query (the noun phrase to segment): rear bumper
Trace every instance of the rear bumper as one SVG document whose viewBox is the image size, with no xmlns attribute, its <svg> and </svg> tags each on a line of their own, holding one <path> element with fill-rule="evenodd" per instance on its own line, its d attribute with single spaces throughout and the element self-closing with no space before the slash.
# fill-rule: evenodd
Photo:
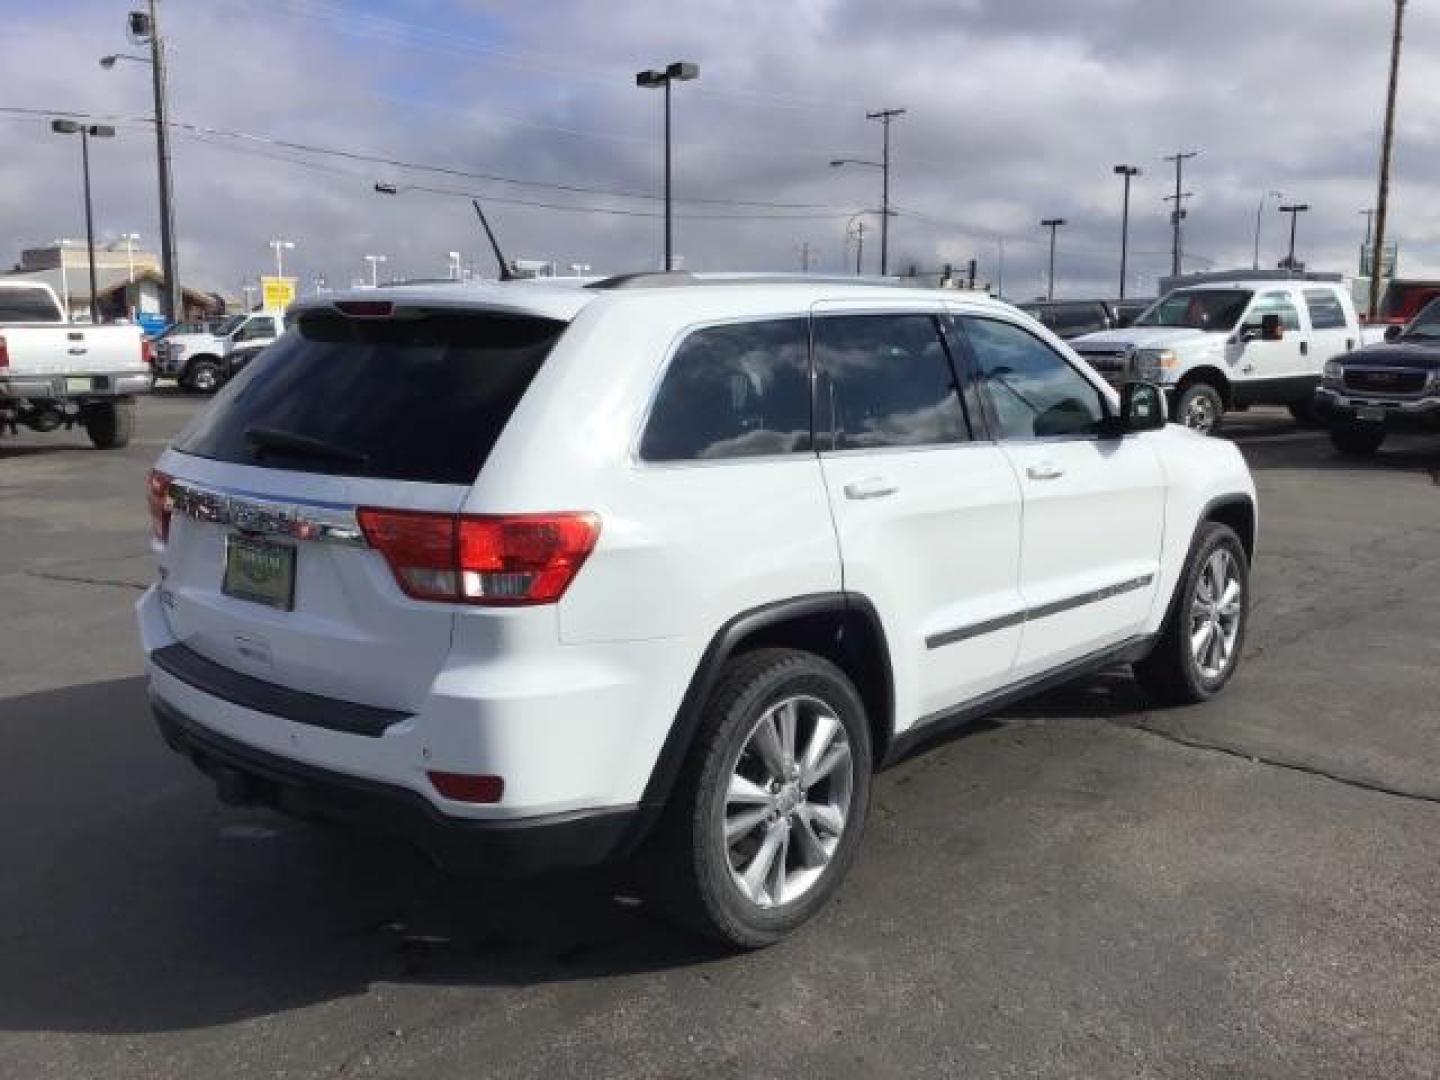
<svg viewBox="0 0 1440 1080">
<path fill-rule="evenodd" d="M 79 400 L 113 398 L 148 392 L 151 386 L 151 373 L 146 370 L 104 373 L 11 375 L 0 376 L 0 399 L 56 400 L 69 399 Z"/>
<path fill-rule="evenodd" d="M 265 805 L 294 816 L 355 825 L 368 831 L 405 840 L 422 850 L 441 866 L 456 873 L 521 876 L 603 863 L 627 855 L 643 834 L 649 818 L 638 807 L 612 808 L 511 819 L 461 819 L 444 815 L 419 794 L 405 788 L 330 771 L 258 750 L 212 731 L 152 693 L 151 703 L 165 742 L 216 781 L 221 798 L 233 803 Z"/>
<path fill-rule="evenodd" d="M 1387 430 L 1429 432 L 1440 430 L 1440 396 L 1405 399 L 1388 399 L 1320 388 L 1314 398 L 1315 411 L 1322 417 L 1335 422 L 1353 422 L 1358 420 L 1357 410 L 1364 408 L 1378 408 L 1383 410 L 1383 420 L 1378 421 L 1366 419 L 1366 423 L 1382 423 Z"/>
</svg>

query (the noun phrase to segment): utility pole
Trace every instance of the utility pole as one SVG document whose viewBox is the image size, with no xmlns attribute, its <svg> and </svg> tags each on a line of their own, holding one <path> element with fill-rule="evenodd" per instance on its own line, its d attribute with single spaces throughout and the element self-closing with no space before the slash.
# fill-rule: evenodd
<svg viewBox="0 0 1440 1080">
<path fill-rule="evenodd" d="M 1055 270 L 1056 240 L 1058 228 L 1066 224 L 1065 219 L 1053 218 L 1041 220 L 1041 228 L 1048 228 L 1050 232 L 1049 263 L 1047 294 L 1047 300 L 1054 300 Z"/>
<path fill-rule="evenodd" d="M 159 0 L 148 0 L 148 33 L 151 55 L 159 185 L 162 272 L 165 283 L 162 299 L 162 312 L 169 323 L 177 322 L 183 314 L 175 238 L 171 162 L 167 114 L 166 51 L 158 18 Z M 132 26 L 136 14 L 132 12 Z"/>
<path fill-rule="evenodd" d="M 1175 204 L 1172 214 L 1173 237 L 1172 242 L 1172 276 L 1178 277 L 1182 271 L 1182 221 L 1185 216 L 1183 200 L 1192 194 L 1183 191 L 1183 162 L 1199 155 L 1199 151 L 1178 152 L 1173 155 L 1167 156 L 1162 160 L 1174 162 L 1176 179 L 1173 200 Z"/>
<path fill-rule="evenodd" d="M 1271 190 L 1262 195 L 1257 206 L 1254 236 L 1254 242 L 1252 262 L 1252 269 L 1258 271 L 1260 266 L 1259 259 L 1260 242 L 1263 208 L 1268 198 L 1284 199 L 1284 193 L 1275 190 Z"/>
<path fill-rule="evenodd" d="M 1398 85 L 1398 73 L 1403 34 L 1403 16 L 1407 0 L 1393 0 L 1395 5 L 1387 100 L 1383 132 L 1375 227 L 1372 250 L 1369 307 L 1369 317 L 1373 320 L 1378 316 L 1380 297 L 1380 284 L 1383 271 L 1383 257 L 1388 211 L 1389 184 L 1393 141 L 1394 119 Z"/>
<path fill-rule="evenodd" d="M 882 170 L 882 203 L 880 272 L 882 276 L 888 275 L 888 233 L 889 219 L 891 214 L 889 197 L 890 177 L 890 127 L 893 119 L 906 113 L 904 108 L 888 108 L 865 114 L 867 120 L 879 120 L 883 128 Z"/>
<path fill-rule="evenodd" d="M 1124 300 L 1125 294 L 1127 271 L 1128 239 L 1128 227 L 1131 183 L 1133 178 L 1142 172 L 1138 167 L 1121 164 L 1113 167 L 1114 173 L 1123 177 L 1124 183 L 1119 291 L 1118 298 Z"/>
</svg>

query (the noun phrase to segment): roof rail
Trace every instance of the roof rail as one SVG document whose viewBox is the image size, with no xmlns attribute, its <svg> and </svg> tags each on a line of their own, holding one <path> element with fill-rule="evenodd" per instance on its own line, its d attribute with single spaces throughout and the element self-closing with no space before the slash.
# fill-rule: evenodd
<svg viewBox="0 0 1440 1080">
<path fill-rule="evenodd" d="M 789 272 L 723 272 L 698 274 L 689 272 L 640 272 L 609 277 L 586 284 L 586 288 L 604 290 L 686 286 L 724 286 L 757 284 L 844 285 L 880 286 L 898 288 L 914 288 L 915 284 L 891 277 L 848 275 L 823 275 Z"/>
<path fill-rule="evenodd" d="M 637 272 L 612 276 L 588 283 L 584 288 L 600 290 L 609 290 L 635 288 L 653 288 L 695 284 L 697 280 L 694 275 L 687 272 Z"/>
</svg>

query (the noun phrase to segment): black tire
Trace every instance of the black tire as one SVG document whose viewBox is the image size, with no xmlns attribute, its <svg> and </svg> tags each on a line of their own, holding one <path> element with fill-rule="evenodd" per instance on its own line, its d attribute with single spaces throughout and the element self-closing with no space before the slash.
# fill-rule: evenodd
<svg viewBox="0 0 1440 1080">
<path fill-rule="evenodd" d="M 727 663 L 707 704 L 695 742 L 646 858 L 653 897 L 669 915 L 702 933 L 734 947 L 756 949 L 776 943 L 816 914 L 838 887 L 856 856 L 867 814 L 873 764 L 870 734 L 863 703 L 849 679 L 834 664 L 813 654 L 789 649 L 765 649 L 743 654 Z M 748 759 L 752 735 L 768 710 L 797 695 L 823 703 L 838 720 L 850 747 L 849 808 L 825 869 L 794 900 L 767 906 L 747 896 L 734 878 L 731 862 L 732 845 L 725 836 L 728 785 Z M 763 831 L 767 839 L 773 825 L 762 823 L 747 831 L 747 839 Z M 789 853 L 790 822 L 784 822 L 785 852 Z M 800 861 L 802 845 L 797 838 L 795 859 Z"/>
<path fill-rule="evenodd" d="M 1189 384 L 1181 392 L 1176 403 L 1174 418 L 1176 422 L 1206 434 L 1217 434 L 1221 427 L 1225 411 L 1225 403 L 1221 392 L 1210 383 L 1201 381 Z"/>
<path fill-rule="evenodd" d="M 1165 704 L 1191 704 L 1209 700 L 1222 690 L 1240 666 L 1248 623 L 1249 603 L 1249 562 L 1242 541 L 1232 528 L 1217 522 L 1205 522 L 1201 527 L 1193 544 L 1159 639 L 1150 655 L 1133 665 L 1137 680 L 1151 697 Z M 1218 673 L 1207 674 L 1196 657 L 1192 642 L 1194 607 L 1206 602 L 1202 587 L 1202 579 L 1212 558 L 1223 550 L 1232 562 L 1240 587 L 1237 623 L 1228 658 Z"/>
<path fill-rule="evenodd" d="M 198 393 L 212 394 L 217 391 L 223 380 L 221 369 L 218 363 L 207 359 L 195 360 L 187 369 L 183 382 L 186 388 Z"/>
<path fill-rule="evenodd" d="M 1370 456 L 1376 453 L 1387 437 L 1386 428 L 1381 424 L 1350 421 L 1335 424 L 1330 429 L 1330 438 L 1333 446 L 1339 453 L 1349 456 Z"/>
<path fill-rule="evenodd" d="M 1288 410 L 1295 421 L 1301 428 L 1316 429 L 1326 426 L 1324 419 L 1318 415 L 1312 399 L 1307 399 L 1303 401 L 1293 402 L 1288 406 Z"/>
<path fill-rule="evenodd" d="M 136 406 L 133 398 L 121 398 L 111 402 L 95 402 L 84 406 L 80 420 L 95 448 L 105 450 L 123 448 L 129 444 L 134 433 Z"/>
</svg>

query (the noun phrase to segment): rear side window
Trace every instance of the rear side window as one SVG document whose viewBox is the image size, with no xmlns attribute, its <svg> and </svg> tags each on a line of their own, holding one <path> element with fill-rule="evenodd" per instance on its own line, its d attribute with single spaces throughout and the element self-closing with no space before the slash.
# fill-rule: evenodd
<svg viewBox="0 0 1440 1080">
<path fill-rule="evenodd" d="M 537 370 L 567 325 L 561 321 L 524 316 L 428 312 L 414 318 L 354 319 L 325 311 L 301 314 L 292 330 L 248 364 L 210 409 L 198 417 L 175 442 L 177 451 L 243 465 L 401 480 L 461 484 L 472 483 Z"/>
<path fill-rule="evenodd" d="M 1312 329 L 1318 330 L 1329 329 L 1345 329 L 1347 324 L 1344 308 L 1338 296 L 1333 290 L 1325 289 L 1304 290 L 1304 299 L 1309 313 Z"/>
<path fill-rule="evenodd" d="M 925 313 L 817 317 L 814 322 L 817 367 L 821 378 L 821 398 L 826 410 L 822 417 L 832 429 L 834 449 L 897 447 L 967 441 L 968 433 L 949 358 L 934 317 Z"/>
<path fill-rule="evenodd" d="M 26 288 L 0 289 L 0 323 L 26 323 L 63 321 L 59 308 L 48 292 L 42 289 Z"/>
<path fill-rule="evenodd" d="M 1279 314 L 1282 325 L 1287 331 L 1300 331 L 1300 323 L 1298 313 L 1288 294 L 1281 292 L 1264 293 L 1256 300 L 1247 319 L 1247 324 L 1259 325 L 1266 314 Z"/>
<path fill-rule="evenodd" d="M 804 317 L 713 326 L 692 332 L 676 350 L 659 388 L 640 447 L 641 458 L 653 462 L 733 458 L 810 451 L 811 445 L 808 321 Z"/>
</svg>

